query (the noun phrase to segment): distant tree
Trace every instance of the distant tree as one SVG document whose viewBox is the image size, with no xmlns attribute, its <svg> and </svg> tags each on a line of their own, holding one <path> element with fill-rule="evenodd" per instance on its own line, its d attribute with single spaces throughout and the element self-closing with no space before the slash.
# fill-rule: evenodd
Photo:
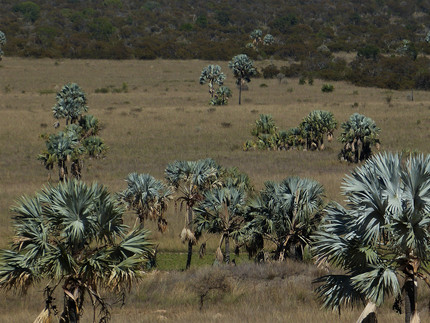
<svg viewBox="0 0 430 323">
<path fill-rule="evenodd" d="M 148 174 L 143 174 L 131 173 L 126 177 L 127 188 L 119 194 L 121 200 L 125 202 L 129 208 L 134 209 L 141 223 L 143 224 L 144 220 L 149 218 L 149 219 L 157 222 L 159 231 L 163 232 L 166 230 L 167 222 L 163 216 L 167 209 L 168 202 L 171 198 L 173 192 L 160 181 Z"/>
<path fill-rule="evenodd" d="M 240 230 L 244 223 L 245 219 L 246 194 L 244 191 L 232 186 L 226 187 L 218 188 L 205 192 L 203 199 L 194 209 L 196 216 L 194 222 L 196 227 L 196 231 L 200 234 L 205 231 L 212 233 L 221 235 L 218 248 L 216 253 L 220 262 L 224 261 L 230 263 L 230 239 L 238 236 Z M 223 242 L 225 249 L 223 259 L 219 259 L 222 254 L 221 248 Z"/>
<path fill-rule="evenodd" d="M 263 39 L 263 44 L 266 45 L 272 45 L 275 41 L 274 37 L 270 34 L 266 34 Z"/>
<path fill-rule="evenodd" d="M 200 79 L 199 81 L 201 85 L 208 83 L 209 88 L 209 92 L 211 96 L 211 100 L 213 98 L 216 92 L 216 90 L 215 85 L 222 86 L 226 78 L 225 74 L 221 71 L 221 67 L 218 65 L 209 65 L 203 69 L 201 73 Z"/>
<path fill-rule="evenodd" d="M 264 188 L 257 197 L 248 204 L 247 214 L 250 219 L 241 231 L 242 239 L 247 240 L 260 236 L 265 240 L 276 245 L 275 255 L 275 259 L 282 260 L 288 257 L 299 259 L 303 259 L 303 254 L 304 248 L 310 244 L 310 237 L 319 224 L 322 214 L 323 200 L 324 190 L 322 185 L 315 181 L 306 178 L 288 177 L 279 183 L 271 182 L 266 182 Z"/>
<path fill-rule="evenodd" d="M 337 310 L 342 306 L 351 306 L 368 303 L 379 306 L 386 302 L 390 296 L 394 296 L 396 300 L 393 308 L 400 312 L 402 302 L 404 306 L 405 322 L 419 322 L 417 298 L 418 279 L 422 279 L 428 286 L 430 279 L 427 265 L 430 259 L 430 233 L 429 229 L 430 217 L 430 156 L 412 156 L 405 160 L 398 154 L 385 153 L 374 156 L 343 179 L 342 192 L 346 198 L 345 206 L 332 202 L 326 208 L 322 224 L 313 237 L 313 253 L 319 262 L 332 265 L 342 270 L 337 274 L 329 274 L 316 280 L 321 284 L 315 291 L 325 307 Z"/>
<path fill-rule="evenodd" d="M 3 53 L 2 48 L 6 43 L 6 38 L 5 34 L 1 31 L 0 32 L 0 62 L 2 59 L 3 54 L 4 56 L 4 51 Z"/>
<path fill-rule="evenodd" d="M 83 161 L 85 157 L 97 159 L 104 157 L 108 148 L 99 136 L 100 127 L 98 119 L 91 115 L 82 115 L 89 109 L 86 105 L 87 100 L 85 94 L 76 83 L 69 83 L 63 87 L 57 95 L 57 104 L 52 108 L 55 119 L 66 119 L 66 126 L 65 131 L 50 135 L 41 135 L 45 140 L 46 149 L 37 157 L 43 164 L 47 170 L 52 170 L 57 163 L 59 170 L 59 181 L 63 181 L 67 179 L 69 174 L 67 165 L 70 161 L 70 168 L 71 174 L 75 179 L 80 179 L 83 166 Z M 54 125 L 57 129 L 60 125 L 59 121 Z"/>
<path fill-rule="evenodd" d="M 103 186 L 96 184 L 88 185 L 79 181 L 71 180 L 54 186 L 48 186 L 33 197 L 23 196 L 13 208 L 15 236 L 10 250 L 0 250 L 0 288 L 4 290 L 16 289 L 24 292 L 31 286 L 40 282 L 48 282 L 45 291 L 45 308 L 35 322 L 51 322 L 57 311 L 53 294 L 57 286 L 62 286 L 64 304 L 59 322 L 78 323 L 86 305 L 84 295 L 88 295 L 94 310 L 94 322 L 96 317 L 96 309 L 100 309 L 100 322 L 107 322 L 110 317 L 110 307 L 99 291 L 104 289 L 122 295 L 141 274 L 142 267 L 153 254 L 153 246 L 148 240 L 148 232 L 139 226 L 130 230 L 123 222 L 124 210 Z"/>
<path fill-rule="evenodd" d="M 70 123 L 75 124 L 83 113 L 88 111 L 88 107 L 86 106 L 87 100 L 85 93 L 84 93 L 77 83 L 69 83 L 64 85 L 61 90 L 57 93 L 56 98 L 57 102 L 55 106 L 52 108 L 53 112 L 54 118 L 59 119 L 66 119 L 66 126 Z"/>
<path fill-rule="evenodd" d="M 39 18 L 40 14 L 40 6 L 35 3 L 31 1 L 24 1 L 13 6 L 13 10 L 14 12 L 18 12 L 22 14 L 26 20 L 33 22 L 34 22 Z"/>
<path fill-rule="evenodd" d="M 380 145 L 379 136 L 380 128 L 376 126 L 376 124 L 372 119 L 358 113 L 354 113 L 346 122 L 342 123 L 341 127 L 342 131 L 338 140 L 345 145 L 339 155 L 341 159 L 356 163 L 367 159 L 372 155 L 371 147 L 375 145 L 378 150 Z"/>
<path fill-rule="evenodd" d="M 252 43 L 255 45 L 259 44 L 262 40 L 262 30 L 258 29 L 256 29 L 251 32 L 250 37 L 252 39 Z"/>
<path fill-rule="evenodd" d="M 186 210 L 185 221 L 185 225 L 181 233 L 181 239 L 183 242 L 188 241 L 188 250 L 186 268 L 187 270 L 191 264 L 193 244 L 196 244 L 198 236 L 196 237 L 194 230 L 194 216 L 193 209 L 196 204 L 203 199 L 204 192 L 210 189 L 221 185 L 219 179 L 220 167 L 211 159 L 205 159 L 194 161 L 176 161 L 167 165 L 165 172 L 166 179 L 178 195 L 176 198 L 176 203 L 179 203 L 182 210 L 182 205 L 185 204 Z"/>
<path fill-rule="evenodd" d="M 234 56 L 229 63 L 229 67 L 232 71 L 234 76 L 236 79 L 236 83 L 239 87 L 239 106 L 241 103 L 241 99 L 242 87 L 245 82 L 251 82 L 251 77 L 257 74 L 256 70 L 253 65 L 253 63 L 246 54 L 239 54 L 241 55 Z"/>
</svg>

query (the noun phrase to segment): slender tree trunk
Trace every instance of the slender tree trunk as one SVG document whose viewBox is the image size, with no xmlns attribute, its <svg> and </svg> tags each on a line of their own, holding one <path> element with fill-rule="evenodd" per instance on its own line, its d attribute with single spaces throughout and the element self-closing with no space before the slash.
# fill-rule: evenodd
<svg viewBox="0 0 430 323">
<path fill-rule="evenodd" d="M 188 251 L 187 258 L 186 269 L 189 269 L 191 264 L 192 257 L 193 241 L 189 240 L 188 241 Z M 187 205 L 188 211 L 187 226 L 189 230 L 191 230 L 193 233 L 192 226 L 193 218 L 192 207 L 190 204 L 188 207 Z"/>
<path fill-rule="evenodd" d="M 225 236 L 225 261 L 227 264 L 230 263 L 230 254 L 229 237 L 229 233 L 226 233 Z"/>
</svg>

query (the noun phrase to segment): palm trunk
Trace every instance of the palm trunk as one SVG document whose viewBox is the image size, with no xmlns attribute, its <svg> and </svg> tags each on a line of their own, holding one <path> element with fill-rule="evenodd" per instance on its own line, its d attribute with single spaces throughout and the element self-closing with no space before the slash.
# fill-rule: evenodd
<svg viewBox="0 0 430 323">
<path fill-rule="evenodd" d="M 62 323 L 77 323 L 80 321 L 76 303 L 72 298 L 65 294 L 64 295 L 64 307 L 59 322 Z"/>
<path fill-rule="evenodd" d="M 189 269 L 191 264 L 192 256 L 193 242 L 190 240 L 188 240 L 188 251 L 187 258 L 186 269 Z M 192 206 L 190 205 L 187 206 L 188 210 L 187 227 L 187 228 L 191 230 L 192 232 L 192 225 L 193 219 Z"/>
<path fill-rule="evenodd" d="M 377 323 L 376 312 L 376 305 L 373 303 L 369 301 L 366 306 L 362 313 L 357 321 L 357 323 Z"/>
<path fill-rule="evenodd" d="M 230 255 L 229 238 L 229 233 L 226 233 L 225 236 L 225 261 L 227 264 L 230 263 Z"/>
<path fill-rule="evenodd" d="M 405 323 L 416 323 L 420 322 L 417 311 L 417 278 L 415 274 L 413 268 L 412 270 L 404 269 L 405 277 L 405 282 L 403 287 L 405 295 Z"/>
</svg>

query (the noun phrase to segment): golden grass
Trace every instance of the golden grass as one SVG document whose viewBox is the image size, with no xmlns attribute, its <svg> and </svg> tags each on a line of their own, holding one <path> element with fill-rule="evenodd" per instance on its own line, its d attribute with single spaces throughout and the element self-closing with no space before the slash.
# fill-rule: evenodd
<svg viewBox="0 0 430 323">
<path fill-rule="evenodd" d="M 243 93 L 241 106 L 237 105 L 238 93 L 226 62 L 161 60 L 147 61 L 67 60 L 5 58 L 1 62 L 0 73 L 0 247 L 5 247 L 11 238 L 12 232 L 9 209 L 21 194 L 32 194 L 47 183 L 48 174 L 35 158 L 45 145 L 38 135 L 44 132 L 54 132 L 51 108 L 55 103 L 55 92 L 68 82 L 77 82 L 87 94 L 90 111 L 103 123 L 102 135 L 110 149 L 106 158 L 100 161 L 87 161 L 83 171 L 84 181 L 100 181 L 114 192 L 125 189 L 125 178 L 129 172 L 146 172 L 162 180 L 166 165 L 175 160 L 191 160 L 210 157 L 225 167 L 235 166 L 247 173 L 258 190 L 266 180 L 280 180 L 291 175 L 314 178 L 324 185 L 328 199 L 342 200 L 339 190 L 342 179 L 354 166 L 338 162 L 337 155 L 342 146 L 337 142 L 327 143 L 325 152 L 275 151 L 242 152 L 242 143 L 251 138 L 250 129 L 260 113 L 272 114 L 278 128 L 285 129 L 295 126 L 312 110 L 319 109 L 331 111 L 339 122 L 343 122 L 355 111 L 372 118 L 382 130 L 381 135 L 382 149 L 391 151 L 414 150 L 429 153 L 430 92 L 414 92 L 415 101 L 407 101 L 408 92 L 356 87 L 342 82 L 327 82 L 316 79 L 313 86 L 299 85 L 297 79 L 289 79 L 281 84 L 277 80 L 254 79 Z M 239 282 L 228 300 L 210 303 L 203 313 L 198 312 L 195 299 L 178 286 L 157 296 L 161 298 L 159 307 L 150 302 L 141 307 L 139 300 L 145 292 L 146 281 L 130 298 L 132 303 L 123 311 L 114 311 L 114 322 L 131 321 L 135 322 L 168 320 L 197 322 L 206 321 L 286 321 L 309 322 L 318 316 L 318 322 L 332 322 L 338 320 L 336 315 L 320 310 L 314 301 L 309 283 L 290 286 L 286 282 L 281 290 L 277 284 L 259 284 L 259 289 L 252 290 Z M 207 86 L 198 84 L 201 69 L 210 63 L 218 63 L 227 75 L 226 85 L 233 89 L 233 96 L 228 106 L 211 108 L 208 104 Z M 27 321 L 37 316 L 43 304 L 34 300 L 41 298 L 41 291 L 33 290 L 29 296 L 21 298 L 3 298 L 0 322 Z M 159 245 L 159 250 L 186 251 L 186 247 L 179 242 L 178 235 L 183 226 L 183 217 L 171 204 L 168 213 L 169 228 L 166 234 L 153 233 L 153 237 Z M 123 83 L 127 83 L 128 93 L 95 93 L 96 89 L 110 86 L 121 88 Z M 334 93 L 321 93 L 323 83 L 332 83 L 335 88 Z M 352 321 L 359 316 L 357 311 L 342 317 L 341 321 Z M 401 321 L 390 314 L 380 322 Z M 291 289 L 299 289 L 293 300 L 286 296 Z M 217 239 L 210 239 L 209 252 L 217 247 Z M 165 308 L 163 301 L 166 296 L 171 304 Z M 132 222 L 135 216 L 128 214 L 127 221 Z M 303 311 L 299 310 L 310 303 L 314 304 Z M 262 66 L 271 62 L 256 62 Z M 387 103 L 387 96 L 391 96 L 391 104 Z M 55 180 L 57 176 L 55 172 L 51 176 Z M 297 299 L 302 294 L 303 300 Z"/>
</svg>

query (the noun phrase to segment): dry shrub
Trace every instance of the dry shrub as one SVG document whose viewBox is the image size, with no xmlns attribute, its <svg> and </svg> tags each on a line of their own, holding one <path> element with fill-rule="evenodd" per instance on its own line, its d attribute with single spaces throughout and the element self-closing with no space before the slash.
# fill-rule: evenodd
<svg viewBox="0 0 430 323">
<path fill-rule="evenodd" d="M 189 287 L 198 296 L 199 300 L 199 309 L 202 310 L 205 301 L 209 296 L 216 297 L 220 297 L 226 293 L 231 292 L 233 284 L 231 279 L 224 270 L 217 268 L 208 268 L 197 271 L 190 277 L 192 282 Z"/>
</svg>

